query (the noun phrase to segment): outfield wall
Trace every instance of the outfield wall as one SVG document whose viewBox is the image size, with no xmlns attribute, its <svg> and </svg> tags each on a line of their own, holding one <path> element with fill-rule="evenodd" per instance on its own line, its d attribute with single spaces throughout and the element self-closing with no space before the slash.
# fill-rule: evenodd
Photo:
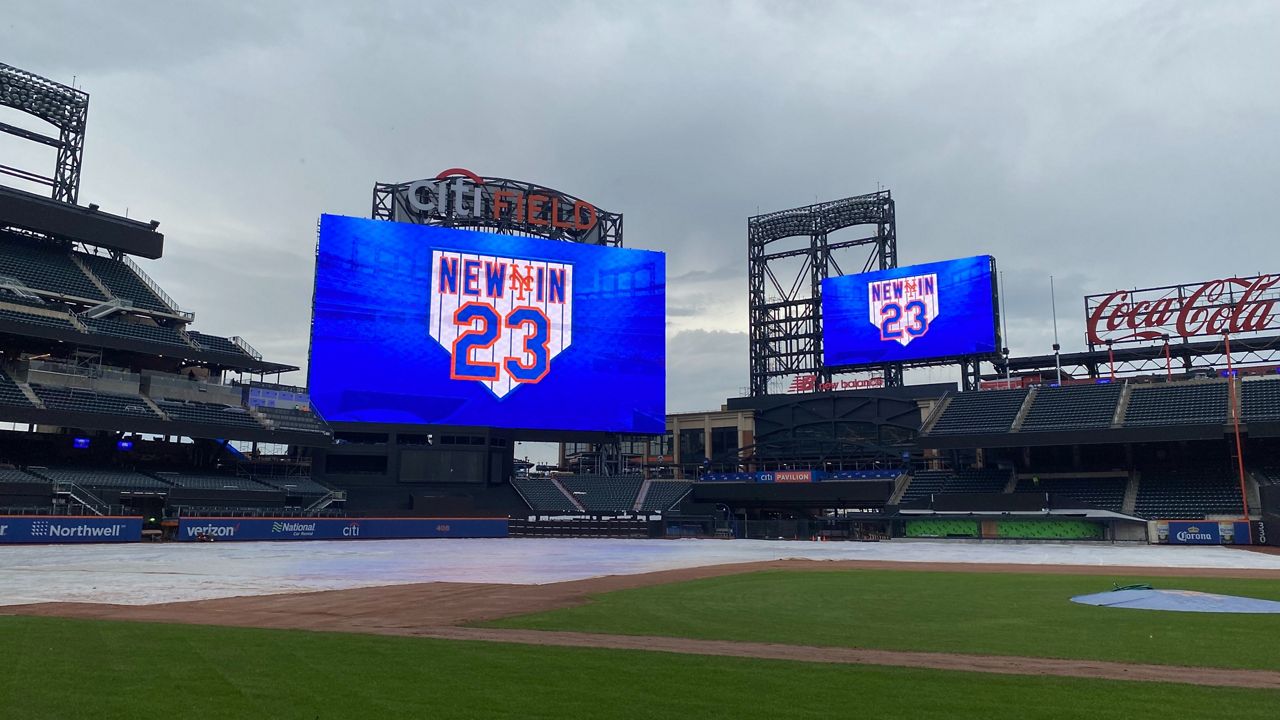
<svg viewBox="0 0 1280 720">
<path fill-rule="evenodd" d="M 216 517 L 184 518 L 178 521 L 176 539 L 180 541 L 198 541 L 203 539 L 217 541 L 322 540 L 457 538 L 500 538 L 508 536 L 508 520 L 504 518 L 270 518 Z"/>
<path fill-rule="evenodd" d="M 141 540 L 143 521 L 141 517 L 126 516 L 0 516 L 0 544 L 55 543 L 103 543 L 136 542 Z"/>
</svg>

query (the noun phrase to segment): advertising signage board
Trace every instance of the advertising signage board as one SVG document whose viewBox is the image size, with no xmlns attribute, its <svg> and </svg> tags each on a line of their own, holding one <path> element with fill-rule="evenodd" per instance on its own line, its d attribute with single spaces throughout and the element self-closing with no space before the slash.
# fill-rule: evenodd
<svg viewBox="0 0 1280 720">
<path fill-rule="evenodd" d="M 1198 283 L 1097 294 L 1086 297 L 1086 339 L 1090 346 L 1125 343 L 1154 342 L 1168 339 L 1244 335 L 1280 330 L 1280 317 L 1276 311 L 1280 299 L 1280 275 L 1270 274 L 1247 277 L 1234 277 Z"/>
</svg>

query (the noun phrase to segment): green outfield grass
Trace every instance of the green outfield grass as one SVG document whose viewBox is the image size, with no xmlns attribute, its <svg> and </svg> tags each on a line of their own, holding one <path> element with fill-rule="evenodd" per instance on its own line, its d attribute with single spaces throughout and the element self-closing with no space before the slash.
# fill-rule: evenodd
<svg viewBox="0 0 1280 720">
<path fill-rule="evenodd" d="M 257 718 L 523 718 L 828 718 L 852 715 L 892 720 L 1027 720 L 1088 717 L 1167 718 L 1174 709 L 1179 716 L 1274 717 L 1280 692 L 848 666 L 620 651 L 557 648 L 320 633 L 34 618 L 0 617 L 0 718 L 44 719 L 193 717 L 202 719 Z"/>
<path fill-rule="evenodd" d="M 1280 669 L 1280 655 L 1274 653 L 1271 640 L 1280 636 L 1280 615 L 1243 615 L 1162 612 L 1091 607 L 1068 602 L 1069 596 L 1109 590 L 1117 583 L 1147 582 L 1158 588 L 1176 588 L 1280 600 L 1280 581 L 1211 579 L 859 570 L 844 572 L 759 572 L 603 594 L 584 606 L 506 619 L 489 625 L 524 628 L 910 650 L 1051 657 L 1202 666 Z"/>
</svg>

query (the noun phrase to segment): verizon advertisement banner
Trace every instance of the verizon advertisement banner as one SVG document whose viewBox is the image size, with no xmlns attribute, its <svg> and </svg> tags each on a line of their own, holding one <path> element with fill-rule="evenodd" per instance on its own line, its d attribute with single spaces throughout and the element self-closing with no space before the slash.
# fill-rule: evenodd
<svg viewBox="0 0 1280 720">
<path fill-rule="evenodd" d="M 1280 320 L 1277 316 L 1277 304 L 1280 300 L 1280 275 L 1272 274 L 1249 277 L 1234 277 L 1201 283 L 1136 290 L 1123 290 L 1086 297 L 1086 340 L 1092 347 L 1100 344 L 1161 341 L 1167 334 L 1171 339 L 1250 334 L 1280 329 Z"/>
<path fill-rule="evenodd" d="M 108 516 L 0 516 L 0 544 L 35 543 L 51 544 L 56 543 L 87 543 L 132 542 L 140 541 L 143 522 L 142 517 Z"/>
<path fill-rule="evenodd" d="M 458 538 L 508 537 L 507 519 L 479 518 L 215 518 L 180 518 L 177 530 L 177 540 L 185 541 L 337 540 L 453 537 Z"/>
</svg>

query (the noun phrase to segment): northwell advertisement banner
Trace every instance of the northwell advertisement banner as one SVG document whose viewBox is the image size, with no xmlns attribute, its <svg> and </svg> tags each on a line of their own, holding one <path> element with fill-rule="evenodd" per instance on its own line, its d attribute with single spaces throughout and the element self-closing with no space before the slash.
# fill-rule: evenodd
<svg viewBox="0 0 1280 720">
<path fill-rule="evenodd" d="M 72 516 L 0 516 L 0 544 L 23 543 L 72 543 L 133 542 L 140 541 L 143 521 L 141 517 L 99 516 L 84 517 Z"/>
</svg>

